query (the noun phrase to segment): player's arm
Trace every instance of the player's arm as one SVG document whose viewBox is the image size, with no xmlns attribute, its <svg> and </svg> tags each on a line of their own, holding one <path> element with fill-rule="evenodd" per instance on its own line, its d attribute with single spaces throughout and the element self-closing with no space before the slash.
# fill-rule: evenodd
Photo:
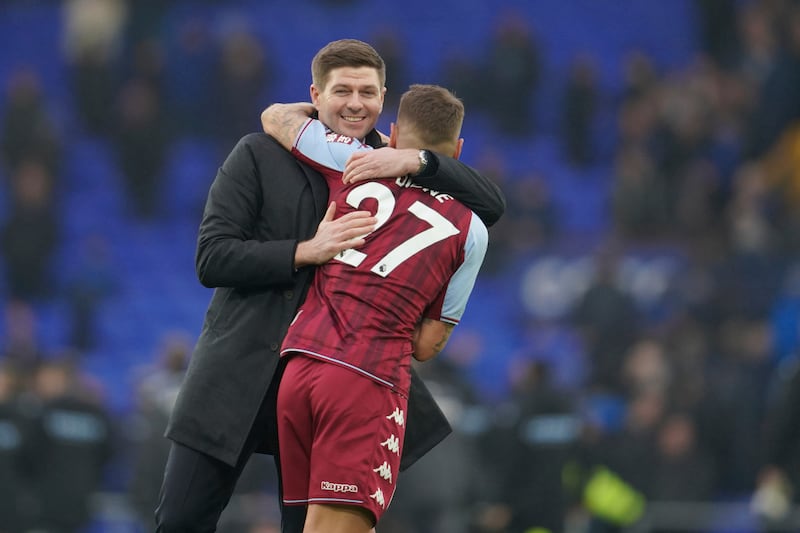
<svg viewBox="0 0 800 533">
<path fill-rule="evenodd" d="M 417 326 L 415 330 L 413 343 L 414 349 L 414 358 L 420 361 L 427 361 L 438 355 L 443 349 L 447 343 L 454 328 L 454 324 L 444 322 L 428 318 L 424 318 Z"/>
<path fill-rule="evenodd" d="M 263 131 L 274 138 L 288 150 L 291 150 L 300 131 L 315 110 L 313 104 L 304 102 L 286 104 L 278 103 L 271 105 L 262 112 L 261 116 L 261 120 Z"/>
<path fill-rule="evenodd" d="M 451 277 L 449 281 L 432 301 L 424 313 L 421 321 L 417 324 L 413 339 L 415 360 L 425 361 L 435 357 L 445 346 L 456 324 L 458 324 L 464 312 L 486 252 L 488 244 L 488 231 L 477 215 L 472 212 L 471 221 L 464 245 L 464 260 Z"/>
<path fill-rule="evenodd" d="M 368 179 L 411 175 L 417 184 L 442 192 L 450 194 L 477 214 L 487 226 L 493 225 L 504 213 L 506 206 L 505 196 L 497 184 L 471 167 L 451 157 L 427 150 L 427 164 L 422 169 L 418 149 L 397 149 L 389 147 L 384 147 L 373 151 L 354 153 L 347 162 L 343 176 L 344 183 L 351 183 Z"/>
</svg>

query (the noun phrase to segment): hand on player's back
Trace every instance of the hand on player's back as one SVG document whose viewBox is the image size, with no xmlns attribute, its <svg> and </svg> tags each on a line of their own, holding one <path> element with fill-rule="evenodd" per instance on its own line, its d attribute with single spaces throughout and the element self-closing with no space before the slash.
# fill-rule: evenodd
<svg viewBox="0 0 800 533">
<path fill-rule="evenodd" d="M 389 147 L 384 147 L 373 150 L 358 151 L 352 154 L 346 164 L 343 175 L 343 183 L 348 184 L 374 178 L 394 178 L 416 172 L 419 167 L 419 151 L 414 149 L 397 149 Z"/>
</svg>

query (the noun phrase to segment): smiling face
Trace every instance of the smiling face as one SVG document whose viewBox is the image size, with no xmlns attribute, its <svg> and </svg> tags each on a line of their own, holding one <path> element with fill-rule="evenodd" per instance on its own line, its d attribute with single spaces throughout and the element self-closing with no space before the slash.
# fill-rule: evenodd
<svg viewBox="0 0 800 533">
<path fill-rule="evenodd" d="M 318 111 L 320 121 L 337 133 L 360 139 L 364 138 L 375 126 L 382 110 L 386 88 L 382 86 L 377 69 L 369 67 L 341 67 L 330 70 L 322 88 L 313 83 L 310 89 L 312 102 Z"/>
</svg>

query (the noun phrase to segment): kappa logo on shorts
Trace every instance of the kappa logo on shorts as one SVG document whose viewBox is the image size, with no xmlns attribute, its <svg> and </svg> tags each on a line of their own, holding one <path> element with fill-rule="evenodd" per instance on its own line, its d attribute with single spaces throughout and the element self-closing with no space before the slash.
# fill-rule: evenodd
<svg viewBox="0 0 800 533">
<path fill-rule="evenodd" d="M 334 483 L 326 481 L 321 481 L 321 490 L 348 493 L 346 492 L 358 493 L 358 486 L 350 484 Z"/>
<path fill-rule="evenodd" d="M 380 488 L 375 493 L 370 495 L 371 498 L 375 499 L 377 503 L 382 507 L 380 508 L 385 508 L 385 501 L 384 496 Z"/>
<path fill-rule="evenodd" d="M 392 471 L 390 465 L 385 461 L 377 468 L 373 469 L 373 471 L 379 474 L 383 479 L 387 481 L 391 484 L 392 482 Z"/>
<path fill-rule="evenodd" d="M 380 444 L 381 446 L 385 447 L 390 451 L 396 454 L 399 454 L 399 440 L 393 433 L 388 439 Z"/>
<path fill-rule="evenodd" d="M 393 413 L 392 413 L 385 418 L 389 419 L 393 419 L 398 426 L 404 426 L 404 414 L 402 410 L 396 407 Z"/>
</svg>

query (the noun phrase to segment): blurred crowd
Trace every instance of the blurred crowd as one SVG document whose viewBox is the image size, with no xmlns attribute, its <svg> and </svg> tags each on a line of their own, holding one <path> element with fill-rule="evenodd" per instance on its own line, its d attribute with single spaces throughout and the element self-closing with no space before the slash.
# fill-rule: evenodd
<svg viewBox="0 0 800 533">
<path fill-rule="evenodd" d="M 556 531 L 622 531 L 647 517 L 648 502 L 747 502 L 758 527 L 769 530 L 790 519 L 800 491 L 800 354 L 800 2 L 789 0 L 698 0 L 691 2 L 696 54 L 682 65 L 665 67 L 641 48 L 619 59 L 624 73 L 618 87 L 604 83 L 600 63 L 589 51 L 572 58 L 560 81 L 558 109 L 541 109 L 549 51 L 538 38 L 535 20 L 516 9 L 498 10 L 481 57 L 450 50 L 433 81 L 454 90 L 465 102 L 468 116 L 492 131 L 471 163 L 501 183 L 509 201 L 508 212 L 492 230 L 483 279 L 502 276 L 506 264 L 587 237 L 570 231 L 550 188 L 560 178 L 533 168 L 521 173 L 510 161 L 530 143 L 553 138 L 565 167 L 604 177 L 608 228 L 592 236 L 593 280 L 557 325 L 576 334 L 585 357 L 585 377 L 569 388 L 553 378 L 548 361 L 532 356 L 509 370 L 511 389 L 503 400 L 488 402 L 463 370 L 473 355 L 467 342 L 454 341 L 442 357 L 418 368 L 455 427 L 454 434 L 405 476 L 380 532 L 433 533 Z M 239 137 L 257 128 L 258 111 L 278 97 L 279 62 L 262 36 L 236 18 L 219 32 L 191 15 L 166 32 L 166 19 L 187 2 L 156 0 L 6 0 L 12 10 L 58 8 L 63 26 L 61 57 L 68 86 L 67 101 L 49 99 L 35 65 L 17 65 L 3 82 L 0 104 L 0 174 L 3 319 L 0 365 L 0 532 L 84 530 L 98 516 L 97 492 L 120 493 L 142 530 L 149 530 L 167 445 L 161 435 L 196 332 L 171 332 L 131 370 L 137 393 L 132 413 L 114 413 L 104 401 L 103 385 L 81 368 L 84 356 L 98 349 L 96 313 L 118 286 L 103 237 L 65 240 L 61 192 L 76 186 L 64 180 L 64 160 L 76 137 L 106 141 L 125 190 L 127 226 L 168 224 L 169 201 L 162 190 L 169 146 L 187 137 L 208 139 L 222 158 Z M 667 294 L 666 312 L 644 314 L 622 284 L 620 262 L 630 249 L 667 248 L 684 258 L 687 267 Z M 229 532 L 275 532 L 274 473 L 257 460 L 240 485 L 239 505 L 222 527 Z M 415 80 L 414 60 L 398 30 L 379 25 L 365 36 L 385 58 L 390 78 L 401 88 Z M 42 346 L 36 313 L 47 303 L 58 302 L 70 321 L 69 343 L 56 351 Z M 360 0 L 308 0 L 308 6 L 357 10 Z M 552 329 L 547 320 L 526 316 L 522 328 Z M 402 90 L 393 89 L 385 104 L 391 110 Z M 67 254 L 74 263 L 65 275 L 59 259 Z"/>
</svg>

